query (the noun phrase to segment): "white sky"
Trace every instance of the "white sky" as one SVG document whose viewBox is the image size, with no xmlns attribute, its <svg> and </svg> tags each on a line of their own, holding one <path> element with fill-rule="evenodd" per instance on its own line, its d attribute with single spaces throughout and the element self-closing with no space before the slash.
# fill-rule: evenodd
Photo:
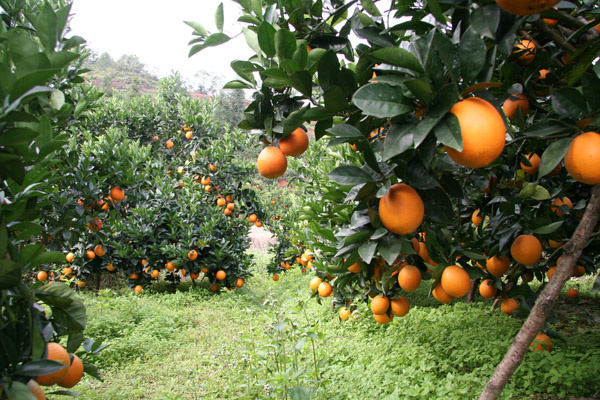
<svg viewBox="0 0 600 400">
<path fill-rule="evenodd" d="M 225 19 L 224 32 L 231 36 L 238 34 L 243 24 L 238 24 L 237 19 L 241 13 L 238 5 L 228 0 L 172 0 L 168 2 L 153 0 L 74 0 L 72 8 L 71 34 L 80 36 L 87 40 L 88 47 L 99 53 L 108 52 L 115 61 L 123 54 L 136 55 L 147 67 L 148 71 L 161 77 L 169 75 L 172 70 L 179 71 L 187 81 L 196 82 L 194 75 L 200 71 L 208 71 L 229 80 L 237 78 L 229 65 L 233 59 L 247 60 L 252 54 L 242 35 L 220 46 L 205 49 L 190 58 L 188 54 L 191 47 L 187 44 L 192 38 L 192 28 L 184 24 L 184 20 L 200 22 L 210 34 L 217 32 L 214 17 L 218 4 L 223 2 Z"/>
</svg>

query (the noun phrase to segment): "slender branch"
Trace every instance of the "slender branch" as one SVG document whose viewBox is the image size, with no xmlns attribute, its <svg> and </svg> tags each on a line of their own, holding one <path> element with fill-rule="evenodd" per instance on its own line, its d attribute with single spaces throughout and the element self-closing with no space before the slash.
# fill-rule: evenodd
<svg viewBox="0 0 600 400">
<path fill-rule="evenodd" d="M 531 23 L 535 28 L 546 36 L 553 40 L 554 42 L 567 51 L 571 53 L 576 53 L 576 48 L 565 40 L 561 35 L 556 32 L 552 30 L 540 19 Z"/>
<path fill-rule="evenodd" d="M 522 140 L 530 139 L 547 140 L 551 140 L 558 139 L 571 136 L 570 134 L 562 134 L 558 135 L 554 135 L 541 137 L 533 136 L 522 136 L 514 139 L 506 143 L 505 147 L 515 143 Z"/>
</svg>

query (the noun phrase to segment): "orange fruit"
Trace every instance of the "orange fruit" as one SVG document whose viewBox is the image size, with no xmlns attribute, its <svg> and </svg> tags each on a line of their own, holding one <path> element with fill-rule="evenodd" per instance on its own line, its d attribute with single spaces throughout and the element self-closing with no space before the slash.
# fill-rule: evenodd
<svg viewBox="0 0 600 400">
<path fill-rule="evenodd" d="M 156 279 L 159 277 L 160 271 L 155 269 L 156 270 L 153 270 L 150 274 L 151 278 Z"/>
<path fill-rule="evenodd" d="M 187 255 L 189 259 L 193 261 L 197 259 L 198 255 L 197 251 L 195 250 L 190 250 Z"/>
<path fill-rule="evenodd" d="M 530 347 L 531 347 L 531 351 L 551 351 L 552 347 L 552 345 L 551 347 L 552 341 L 548 335 L 541 333 L 539 333 L 531 344 Z"/>
<path fill-rule="evenodd" d="M 381 324 L 387 324 L 391 322 L 394 316 L 387 313 L 382 313 L 384 314 L 373 314 L 374 320 Z"/>
<path fill-rule="evenodd" d="M 570 288 L 566 293 L 566 295 L 568 298 L 572 298 L 578 296 L 579 292 L 578 289 L 574 288 Z"/>
<path fill-rule="evenodd" d="M 198 279 L 199 275 L 199 273 L 190 272 L 192 273 L 190 273 L 190 277 L 193 281 L 194 280 Z"/>
<path fill-rule="evenodd" d="M 174 144 L 172 140 L 168 140 L 166 143 L 166 147 L 169 149 L 173 148 Z"/>
<path fill-rule="evenodd" d="M 548 280 L 550 280 L 555 272 L 557 267 L 555 266 L 551 267 L 550 267 L 547 272 L 547 276 Z"/>
<path fill-rule="evenodd" d="M 95 232 L 99 231 L 102 227 L 102 222 L 100 219 L 96 218 L 94 220 L 88 223 L 88 227 L 91 228 L 89 229 Z"/>
<path fill-rule="evenodd" d="M 212 192 L 213 189 L 211 185 L 205 185 L 205 192 Z"/>
<path fill-rule="evenodd" d="M 550 248 L 556 249 L 562 246 L 563 244 L 564 243 L 560 241 L 556 241 L 554 240 L 550 239 L 548 240 Z"/>
<path fill-rule="evenodd" d="M 412 265 L 407 265 L 402 268 L 398 274 L 398 282 L 401 288 L 406 291 L 411 292 L 415 290 L 419 287 L 422 278 L 420 270 L 416 267 Z"/>
<path fill-rule="evenodd" d="M 228 203 L 226 207 L 227 209 L 232 210 L 235 208 L 235 204 L 233 203 Z"/>
<path fill-rule="evenodd" d="M 398 234 L 409 234 L 416 230 L 423 220 L 424 214 L 424 205 L 422 200 L 418 193 L 411 187 L 403 183 L 398 183 L 391 186 L 387 193 L 379 200 L 379 215 L 382 223 L 389 231 Z"/>
<path fill-rule="evenodd" d="M 218 198 L 216 203 L 217 203 L 218 206 L 222 207 L 226 205 L 226 202 L 224 198 Z"/>
<path fill-rule="evenodd" d="M 107 270 L 111 272 L 115 270 L 116 269 L 112 263 L 108 263 L 107 266 Z"/>
<path fill-rule="evenodd" d="M 260 221 L 256 221 L 255 224 L 256 227 L 262 227 L 263 225 L 264 224 Z"/>
<path fill-rule="evenodd" d="M 538 154 L 533 153 L 531 153 L 527 155 L 527 157 L 531 166 L 526 166 L 522 161 L 520 164 L 521 169 L 525 172 L 530 175 L 535 175 L 538 171 L 540 166 L 541 160 Z"/>
<path fill-rule="evenodd" d="M 454 298 L 447 293 L 443 288 L 441 284 L 439 284 L 432 290 L 432 294 L 436 300 L 440 301 L 441 303 L 446 304 L 450 303 Z"/>
<path fill-rule="evenodd" d="M 70 252 L 65 256 L 66 261 L 70 262 L 68 263 L 73 263 L 74 261 L 74 257 L 75 259 L 74 253 Z"/>
<path fill-rule="evenodd" d="M 69 267 L 65 267 L 67 268 L 63 268 L 62 272 L 64 276 L 70 277 L 73 273 L 73 269 Z"/>
<path fill-rule="evenodd" d="M 294 131 L 284 138 L 280 139 L 279 146 L 282 152 L 286 155 L 295 157 L 300 155 L 304 153 L 307 149 L 309 145 L 309 141 L 308 137 L 306 133 L 303 129 L 299 127 L 294 130 Z"/>
<path fill-rule="evenodd" d="M 470 278 L 467 272 L 462 268 L 456 265 L 450 265 L 444 269 L 441 278 L 441 283 L 442 287 L 447 294 L 455 298 L 462 297 L 468 293 L 470 289 Z"/>
<path fill-rule="evenodd" d="M 223 211 L 226 216 L 227 216 L 231 215 L 232 211 L 230 209 L 226 208 Z"/>
<path fill-rule="evenodd" d="M 96 257 L 96 255 L 94 251 L 90 249 L 86 251 L 86 258 L 92 260 Z"/>
<path fill-rule="evenodd" d="M 46 396 L 41 387 L 35 380 L 32 379 L 28 381 L 27 385 L 26 385 L 33 396 L 38 400 L 46 400 Z M 0 387 L 0 396 L 2 393 L 2 391 Z"/>
<path fill-rule="evenodd" d="M 73 359 L 69 368 L 64 378 L 57 382 L 58 385 L 65 388 L 71 388 L 75 386 L 80 381 L 83 376 L 84 371 L 84 367 L 82 362 L 80 358 L 76 355 L 72 353 Z"/>
<path fill-rule="evenodd" d="M 209 170 L 214 172 L 215 171 L 217 170 L 217 166 L 212 164 L 209 164 Z"/>
<path fill-rule="evenodd" d="M 46 281 L 48 277 L 48 275 L 46 271 L 39 271 L 37 274 L 37 280 L 40 281 Z"/>
<path fill-rule="evenodd" d="M 347 321 L 352 314 L 352 311 L 349 310 L 348 307 L 344 306 L 339 309 L 339 318 L 343 321 Z"/>
<path fill-rule="evenodd" d="M 505 274 L 508 270 L 510 266 L 510 260 L 508 256 L 503 256 L 499 257 L 496 255 L 486 260 L 486 267 L 489 273 L 495 277 L 499 277 Z"/>
<path fill-rule="evenodd" d="M 83 288 L 87 285 L 87 281 L 85 280 L 81 280 L 77 281 L 77 283 L 78 287 Z"/>
<path fill-rule="evenodd" d="M 133 280 L 137 280 L 139 277 L 138 273 L 132 273 L 131 275 L 130 273 L 129 279 Z"/>
<path fill-rule="evenodd" d="M 472 214 L 471 219 L 472 223 L 477 227 L 482 223 L 483 219 L 483 218 L 480 214 L 480 209 L 476 209 Z"/>
<path fill-rule="evenodd" d="M 552 203 L 551 208 L 554 213 L 559 217 L 564 215 L 564 212 L 563 212 L 558 208 L 564 205 L 566 205 L 569 209 L 573 209 L 573 204 L 571 200 L 567 197 L 566 196 L 561 199 L 562 198 L 555 198 Z"/>
<path fill-rule="evenodd" d="M 200 182 L 201 184 L 207 186 L 205 185 L 209 185 L 211 181 L 210 177 L 209 177 L 203 176 L 205 177 L 202 177 Z"/>
<path fill-rule="evenodd" d="M 527 266 L 531 266 L 535 264 L 540 260 L 542 253 L 542 244 L 534 235 L 519 235 L 511 245 L 511 254 L 513 259 L 519 263 Z"/>
<path fill-rule="evenodd" d="M 526 115 L 529 109 L 529 102 L 527 98 L 523 93 L 511 95 L 503 104 L 503 111 L 506 116 L 510 119 L 514 119 L 516 115 L 518 107 L 520 108 L 522 116 Z"/>
<path fill-rule="evenodd" d="M 576 180 L 583 183 L 591 185 L 600 183 L 600 168 L 597 167 L 600 165 L 600 134 L 595 132 L 586 132 L 579 135 L 572 141 L 564 159 L 565 166 L 570 175 Z"/>
<path fill-rule="evenodd" d="M 193 132 L 191 131 L 187 131 L 185 134 L 186 139 L 192 139 L 193 137 Z"/>
<path fill-rule="evenodd" d="M 66 376 L 70 364 L 70 360 L 69 355 L 65 348 L 59 344 L 54 342 L 48 342 L 47 345 L 47 354 L 46 359 L 56 361 L 66 366 L 55 372 L 49 374 L 38 376 L 36 379 L 37 383 L 44 386 L 50 386 L 55 384 Z"/>
<path fill-rule="evenodd" d="M 124 191 L 122 188 L 118 187 L 112 187 L 110 191 L 110 196 L 113 200 L 114 202 L 118 202 L 122 200 L 124 197 Z"/>
<path fill-rule="evenodd" d="M 361 260 L 359 260 L 353 264 L 349 267 L 348 266 L 347 270 L 353 273 L 357 273 L 361 272 Z"/>
<path fill-rule="evenodd" d="M 251 214 L 248 218 L 249 222 L 253 223 L 256 222 L 257 222 L 257 215 L 255 214 Z"/>
<path fill-rule="evenodd" d="M 174 271 L 176 267 L 176 265 L 172 262 L 170 261 L 166 263 L 165 266 L 168 271 Z"/>
<path fill-rule="evenodd" d="M 242 278 L 237 278 L 236 282 L 235 284 L 237 288 L 238 286 L 238 288 L 243 286 L 244 284 L 244 279 Z"/>
<path fill-rule="evenodd" d="M 496 160 L 504 149 L 506 130 L 503 117 L 501 115 L 492 104 L 483 99 L 475 97 L 470 97 L 456 103 L 450 110 L 457 118 L 459 122 L 463 144 L 463 149 L 461 152 L 447 146 L 444 146 L 449 157 L 457 163 L 464 166 L 472 168 L 478 168 L 486 166 Z"/>
<path fill-rule="evenodd" d="M 133 290 L 136 294 L 141 294 L 143 290 L 143 286 L 139 285 L 136 285 Z"/>
<path fill-rule="evenodd" d="M 314 277 L 310 282 L 310 287 L 312 291 L 316 291 L 322 282 L 321 278 L 317 277 Z"/>
<path fill-rule="evenodd" d="M 392 299 L 390 302 L 391 311 L 393 315 L 397 317 L 401 317 L 407 314 L 410 308 L 410 304 L 408 300 L 404 297 L 400 296 L 396 299 Z"/>
<path fill-rule="evenodd" d="M 224 280 L 226 277 L 226 272 L 222 270 L 218 270 L 216 274 L 216 278 L 219 280 Z"/>
<path fill-rule="evenodd" d="M 214 283 L 209 287 L 209 290 L 212 292 L 218 292 L 220 287 L 219 286 L 218 284 Z"/>
<path fill-rule="evenodd" d="M 501 303 L 501 309 L 504 313 L 508 315 L 512 315 L 512 312 L 518 308 L 519 306 L 518 302 L 513 298 L 505 298 Z"/>
<path fill-rule="evenodd" d="M 584 275 L 585 275 L 586 271 L 584 266 L 578 265 L 579 266 L 575 266 L 573 274 L 574 277 L 580 277 Z"/>
<path fill-rule="evenodd" d="M 482 297 L 489 299 L 494 298 L 497 292 L 497 288 L 492 284 L 492 280 L 491 279 L 487 279 L 483 281 L 482 281 L 479 287 L 479 291 Z"/>
<path fill-rule="evenodd" d="M 327 282 L 321 282 L 318 287 L 318 292 L 319 296 L 324 297 L 328 297 L 332 295 L 332 290 L 333 292 L 331 285 Z"/>
<path fill-rule="evenodd" d="M 529 15 L 539 13 L 549 9 L 559 2 L 559 0 L 496 0 L 496 3 L 507 12 L 517 15 Z"/>
<path fill-rule="evenodd" d="M 513 54 L 520 54 L 516 62 L 522 65 L 527 65 L 531 64 L 534 60 L 536 56 L 537 50 L 536 46 L 534 42 L 530 40 L 522 40 L 515 44 L 513 51 Z"/>
<path fill-rule="evenodd" d="M 99 244 L 95 246 L 93 251 L 95 254 L 96 255 L 100 257 L 104 256 L 107 253 L 101 244 Z"/>
<path fill-rule="evenodd" d="M 272 276 L 272 278 L 274 281 L 278 281 L 279 280 L 279 276 L 280 275 L 276 274 Z"/>
<path fill-rule="evenodd" d="M 263 148 L 259 154 L 257 160 L 257 167 L 260 174 L 264 177 L 270 179 L 274 179 L 284 175 L 287 168 L 287 160 L 285 154 L 278 148 L 271 146 Z"/>
<path fill-rule="evenodd" d="M 383 314 L 387 312 L 390 306 L 390 301 L 388 297 L 380 295 L 378 295 L 372 298 L 370 306 L 372 313 L 378 315 Z"/>
</svg>

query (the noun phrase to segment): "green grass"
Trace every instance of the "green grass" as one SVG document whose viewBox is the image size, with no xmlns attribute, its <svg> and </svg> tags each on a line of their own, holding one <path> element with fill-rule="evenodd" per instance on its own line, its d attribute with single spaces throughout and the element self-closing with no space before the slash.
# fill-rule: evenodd
<svg viewBox="0 0 600 400">
<path fill-rule="evenodd" d="M 275 282 L 259 271 L 266 257 L 259 256 L 259 268 L 242 289 L 217 295 L 207 292 L 206 285 L 173 294 L 144 293 L 140 296 L 103 290 L 99 296 L 85 295 L 89 320 L 86 335 L 110 345 L 103 352 L 99 363 L 104 383 L 87 378 L 74 389 L 84 399 L 225 399 L 284 398 L 285 391 L 298 385 L 296 394 L 310 393 L 314 399 L 417 399 L 430 398 L 469 399 L 476 398 L 496 365 L 502 358 L 522 322 L 491 310 L 491 301 L 468 305 L 463 302 L 442 306 L 427 296 L 426 284 L 408 296 L 412 306 L 408 315 L 384 326 L 375 323 L 366 305 L 360 304 L 354 318 L 341 323 L 327 298 L 320 306 L 310 295 L 308 284 L 311 276 L 292 269 Z M 561 298 L 554 327 L 563 337 L 555 340 L 553 352 L 529 353 L 503 393 L 503 398 L 567 398 L 573 396 L 592 396 L 600 386 L 600 338 L 598 324 L 600 297 L 588 294 L 592 282 L 580 281 L 569 286 L 578 285 L 583 295 L 575 299 Z"/>
</svg>

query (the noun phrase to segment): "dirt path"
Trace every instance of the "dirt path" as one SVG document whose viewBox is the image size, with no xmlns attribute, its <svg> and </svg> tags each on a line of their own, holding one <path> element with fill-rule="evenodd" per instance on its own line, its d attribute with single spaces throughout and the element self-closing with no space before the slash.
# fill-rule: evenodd
<svg viewBox="0 0 600 400">
<path fill-rule="evenodd" d="M 269 244 L 277 242 L 276 238 L 267 230 L 263 227 L 252 226 L 250 230 L 249 236 L 251 240 L 251 248 L 263 250 L 267 248 Z"/>
</svg>

